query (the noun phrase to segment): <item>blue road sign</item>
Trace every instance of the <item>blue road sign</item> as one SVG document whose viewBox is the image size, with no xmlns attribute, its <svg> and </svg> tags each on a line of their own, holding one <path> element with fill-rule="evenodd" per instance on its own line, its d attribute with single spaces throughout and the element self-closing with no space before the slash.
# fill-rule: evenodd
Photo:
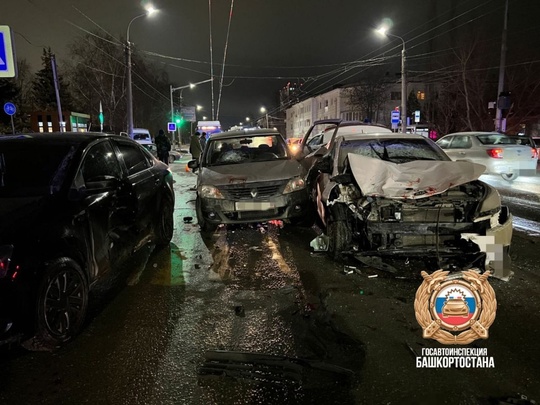
<svg viewBox="0 0 540 405">
<path fill-rule="evenodd" d="M 172 122 L 168 122 L 168 131 L 171 132 L 175 132 L 176 130 L 176 123 Z"/>
<path fill-rule="evenodd" d="M 16 77 L 16 69 L 15 56 L 10 27 L 8 26 L 0 25 L 0 78 L 11 78 Z"/>
<path fill-rule="evenodd" d="M 4 104 L 4 112 L 9 115 L 11 116 L 15 114 L 16 112 L 16 107 L 13 103 L 9 102 L 8 102 Z"/>
<path fill-rule="evenodd" d="M 391 114 L 391 123 L 394 124 L 399 124 L 400 118 L 400 112 L 395 110 L 393 110 Z"/>
</svg>

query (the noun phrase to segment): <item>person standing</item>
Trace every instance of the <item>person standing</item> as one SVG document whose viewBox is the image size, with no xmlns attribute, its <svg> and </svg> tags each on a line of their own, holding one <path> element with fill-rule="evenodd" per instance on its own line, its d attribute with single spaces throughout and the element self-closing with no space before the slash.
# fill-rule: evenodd
<svg viewBox="0 0 540 405">
<path fill-rule="evenodd" d="M 157 151 L 158 159 L 168 165 L 169 156 L 169 152 L 171 149 L 171 144 L 169 139 L 162 129 L 160 129 L 157 136 L 156 135 L 155 142 Z"/>
<path fill-rule="evenodd" d="M 200 134 L 201 133 L 197 132 L 195 134 L 191 136 L 190 142 L 190 146 L 189 150 L 194 160 L 199 160 L 200 157 L 202 152 L 202 149 L 200 141 Z"/>
<path fill-rule="evenodd" d="M 204 151 L 205 146 L 207 141 L 206 134 L 207 133 L 203 132 L 200 137 L 201 150 Z"/>
</svg>

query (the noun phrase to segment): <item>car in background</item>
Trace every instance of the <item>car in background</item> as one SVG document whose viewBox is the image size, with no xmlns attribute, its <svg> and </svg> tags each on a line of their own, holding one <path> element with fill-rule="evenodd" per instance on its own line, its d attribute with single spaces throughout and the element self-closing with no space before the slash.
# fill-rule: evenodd
<svg viewBox="0 0 540 405">
<path fill-rule="evenodd" d="M 287 138 L 286 142 L 290 152 L 294 155 L 295 155 L 300 151 L 302 139 L 304 138 Z"/>
<path fill-rule="evenodd" d="M 88 132 L 84 133 L 49 133 L 0 137 L 0 342 L 25 340 L 29 348 L 54 348 L 74 338 L 83 325 L 87 310 L 90 291 L 97 281 L 118 270 L 119 265 L 135 251 L 149 243 L 166 246 L 172 239 L 174 200 L 172 175 L 167 166 L 157 160 L 138 143 L 125 137 Z"/>
<path fill-rule="evenodd" d="M 314 185 L 320 222 L 326 235 L 328 252 L 333 259 L 351 255 L 361 260 L 384 259 L 399 259 L 402 264 L 414 258 L 424 261 L 430 269 L 450 269 L 492 266 L 498 270 L 499 277 L 502 273 L 493 245 L 497 244 L 504 253 L 507 261 L 512 232 L 512 217 L 503 205 L 496 189 L 477 179 L 485 171 L 483 166 L 468 162 L 454 162 L 430 139 L 415 134 L 379 133 L 375 134 L 337 136 L 330 150 L 316 162 L 314 168 L 318 175 Z"/>
<path fill-rule="evenodd" d="M 150 133 L 148 129 L 142 128 L 133 128 L 133 134 L 132 139 L 142 144 L 150 144 L 153 142 Z"/>
<path fill-rule="evenodd" d="M 199 169 L 197 181 L 196 214 L 202 231 L 212 231 L 220 224 L 231 224 L 261 222 L 272 220 L 283 220 L 293 223 L 301 223 L 306 220 L 309 208 L 302 166 L 291 155 L 281 134 L 275 130 L 267 129 L 232 131 L 212 135 L 208 140 L 200 161 L 192 160 L 187 165 L 192 169 Z"/>
<path fill-rule="evenodd" d="M 169 153 L 169 163 L 172 163 L 182 158 L 182 154 L 179 152 L 175 150 L 170 150 Z M 157 158 L 157 148 L 155 144 L 153 143 L 145 143 L 141 145 L 150 152 L 153 156 Z"/>
<path fill-rule="evenodd" d="M 538 156 L 540 157 L 540 137 L 517 136 L 517 140 L 516 143 L 518 144 L 530 146 L 536 150 Z"/>
<path fill-rule="evenodd" d="M 536 149 L 530 146 L 517 143 L 522 140 L 516 136 L 509 136 L 495 132 L 462 132 L 445 135 L 436 142 L 447 154 L 452 160 L 473 162 L 486 166 L 485 174 L 499 174 L 504 179 L 510 181 L 515 179 L 520 175 L 535 175 L 538 158 L 538 154 Z"/>
</svg>

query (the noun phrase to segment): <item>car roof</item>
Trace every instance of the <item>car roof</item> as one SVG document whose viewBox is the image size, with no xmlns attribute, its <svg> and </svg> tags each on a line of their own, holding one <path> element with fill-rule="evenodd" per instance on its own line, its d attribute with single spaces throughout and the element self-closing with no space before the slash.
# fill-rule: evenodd
<svg viewBox="0 0 540 405">
<path fill-rule="evenodd" d="M 0 144 L 4 141 L 12 141 L 14 140 L 19 143 L 31 144 L 54 143 L 64 143 L 72 145 L 83 145 L 88 144 L 98 139 L 117 139 L 125 142 L 128 141 L 135 142 L 127 138 L 119 135 L 93 132 L 53 132 L 49 133 L 32 133 L 26 134 L 6 135 L 0 136 Z"/>
<path fill-rule="evenodd" d="M 227 139 L 234 138 L 242 138 L 254 136 L 266 135 L 270 136 L 275 135 L 281 135 L 277 130 L 269 129 L 257 129 L 253 130 L 244 130 L 230 131 L 214 134 L 210 137 L 211 142 L 213 140 Z"/>
</svg>

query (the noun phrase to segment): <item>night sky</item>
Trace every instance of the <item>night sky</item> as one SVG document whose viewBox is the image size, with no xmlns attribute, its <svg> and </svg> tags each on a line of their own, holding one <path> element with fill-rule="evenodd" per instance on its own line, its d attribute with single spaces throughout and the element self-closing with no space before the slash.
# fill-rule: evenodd
<svg viewBox="0 0 540 405">
<path fill-rule="evenodd" d="M 374 34 L 374 30 L 386 17 L 394 21 L 391 32 L 405 38 L 411 71 L 425 69 L 426 54 L 439 56 L 451 51 L 444 39 L 449 32 L 485 30 L 493 42 L 492 59 L 496 59 L 500 49 L 504 0 L 310 0 L 234 0 L 219 116 L 222 122 L 231 125 L 245 120 L 246 115 L 254 119 L 261 117 L 260 107 L 265 106 L 272 114 L 278 106 L 276 92 L 288 82 L 304 82 L 305 95 L 314 95 L 328 90 L 338 83 L 348 83 L 370 74 L 399 74 L 401 41 L 394 39 L 383 39 Z M 49 45 L 57 56 L 60 67 L 68 55 L 68 44 L 85 33 L 81 30 L 95 31 L 99 26 L 116 38 L 125 38 L 128 24 L 132 18 L 144 12 L 146 1 L 126 0 L 4 0 L 0 15 L 0 24 L 10 26 L 15 32 L 15 44 L 18 58 L 25 58 L 35 70 L 40 68 L 42 47 Z M 131 25 L 130 38 L 138 49 L 155 53 L 163 56 L 147 56 L 151 61 L 165 66 L 175 87 L 210 78 L 209 21 L 209 0 L 157 0 L 151 3 L 160 10 L 158 14 L 138 19 Z M 515 60 L 540 62 L 540 0 L 510 0 L 509 43 L 508 64 Z M 221 76 L 224 51 L 231 1 L 211 0 L 214 75 Z M 211 116 L 211 86 L 204 84 L 195 89 L 183 91 L 184 104 L 202 104 L 206 116 Z M 352 68 L 349 63 L 381 56 L 391 57 L 375 68 Z M 214 82 L 216 109 L 219 87 L 219 77 Z"/>
</svg>

